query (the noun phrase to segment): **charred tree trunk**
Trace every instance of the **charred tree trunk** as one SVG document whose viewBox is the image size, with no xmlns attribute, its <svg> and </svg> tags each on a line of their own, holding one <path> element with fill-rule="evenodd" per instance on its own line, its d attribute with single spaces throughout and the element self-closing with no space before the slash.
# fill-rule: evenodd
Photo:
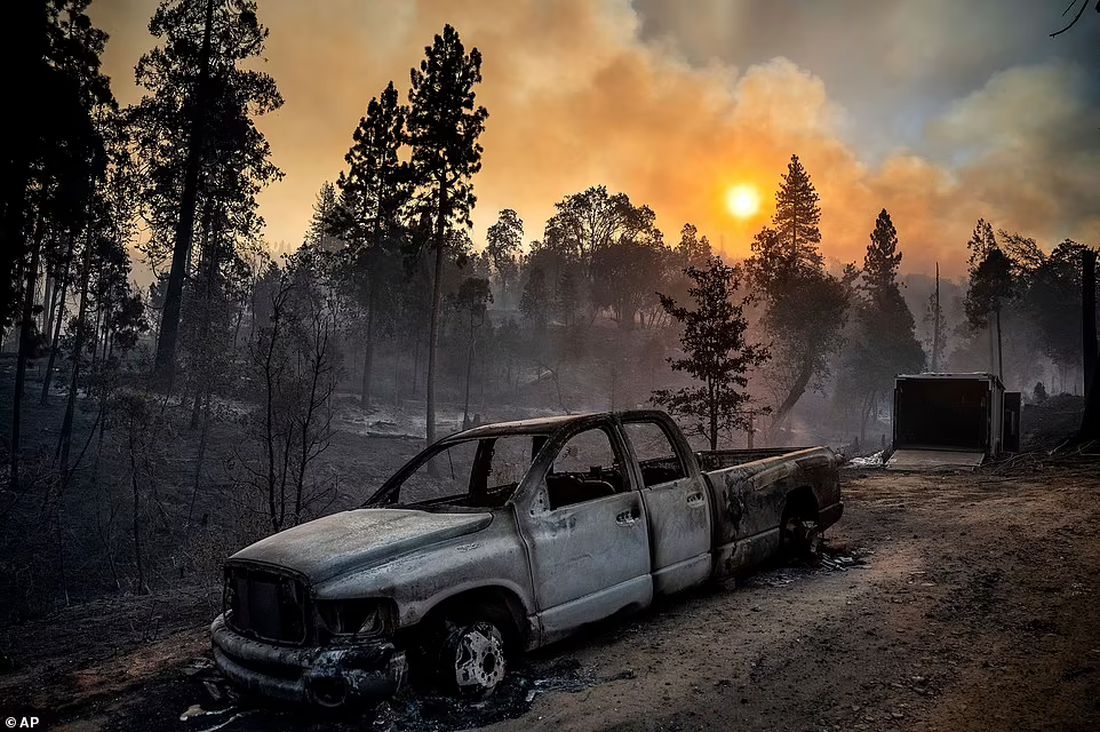
<svg viewBox="0 0 1100 732">
<path fill-rule="evenodd" d="M 865 398 L 861 411 L 861 416 L 859 436 L 859 443 L 861 446 L 865 444 L 865 434 L 867 421 L 877 401 L 877 390 L 873 389 Z"/>
<path fill-rule="evenodd" d="M 1093 251 L 1084 251 L 1082 255 L 1082 323 L 1083 377 L 1085 385 L 1086 404 L 1078 434 L 1079 439 L 1084 440 L 1100 439 L 1100 367 L 1100 354 L 1098 350 L 1096 310 L 1096 274 L 1097 254 Z"/>
<path fill-rule="evenodd" d="M 201 483 L 210 424 L 210 401 L 211 393 L 209 389 L 205 393 L 200 439 L 196 458 L 192 494 L 189 506 L 188 516 L 185 525 L 185 531 L 189 532 L 191 527 L 197 495 Z"/>
<path fill-rule="evenodd" d="M 73 360 L 66 408 L 58 444 L 57 451 L 62 473 L 67 471 L 71 441 L 77 391 L 79 384 L 80 366 L 83 353 L 87 314 L 88 288 L 91 264 L 92 236 L 88 234 L 82 265 L 80 302 L 77 321 L 77 331 L 74 339 L 72 359 Z"/>
<path fill-rule="evenodd" d="M 769 445 L 774 445 L 780 430 L 796 403 L 801 398 L 813 375 L 813 363 L 808 359 L 803 364 L 800 373 L 783 402 L 776 411 L 768 431 L 767 440 Z"/>
<path fill-rule="evenodd" d="M 717 451 L 718 423 L 718 406 L 715 391 L 715 386 L 712 379 L 708 377 L 707 381 L 708 393 L 709 428 L 710 432 L 709 437 L 711 451 Z"/>
<path fill-rule="evenodd" d="M 469 421 L 470 386 L 473 358 L 476 343 L 474 319 L 471 313 L 469 326 L 470 332 L 467 356 L 465 379 L 463 422 L 463 429 L 467 428 Z"/>
<path fill-rule="evenodd" d="M 131 484 L 132 492 L 132 532 L 134 544 L 134 555 L 138 586 L 138 594 L 147 594 L 147 590 L 144 575 L 144 566 L 141 540 L 140 495 L 136 459 L 136 448 L 134 435 L 137 427 L 134 423 L 135 418 L 131 417 L 128 440 Z"/>
<path fill-rule="evenodd" d="M 374 334 L 373 330 L 374 322 L 375 298 L 376 282 L 371 282 L 369 286 L 364 354 L 364 362 L 361 386 L 361 405 L 364 410 L 368 409 L 370 405 L 372 386 L 374 351 Z"/>
<path fill-rule="evenodd" d="M 201 67 L 196 90 L 196 103 L 194 115 L 191 121 L 184 182 L 170 272 L 165 297 L 154 367 L 154 380 L 166 394 L 171 392 L 175 366 L 176 352 L 184 280 L 193 236 L 194 220 L 205 123 L 204 116 L 210 63 L 214 0 L 207 0 L 206 16 L 201 57 Z"/>
<path fill-rule="evenodd" d="M 995 319 L 997 335 L 997 373 L 1002 383 L 1004 382 L 1003 367 L 1003 352 L 1002 345 L 1001 322 L 1001 314 L 999 306 L 995 311 Z"/>
<path fill-rule="evenodd" d="M 429 330 L 429 342 L 426 405 L 426 442 L 429 446 L 435 442 L 436 430 L 435 418 L 436 414 L 436 392 L 439 318 L 441 309 L 442 281 L 446 226 L 445 216 L 447 209 L 447 188 L 446 173 L 440 173 L 437 216 L 435 229 L 436 251 L 431 312 Z"/>
<path fill-rule="evenodd" d="M 44 376 L 40 400 L 40 404 L 44 406 L 48 404 L 49 392 L 52 383 L 53 371 L 57 355 L 61 329 L 63 325 L 68 291 L 70 265 L 73 252 L 73 239 L 69 236 L 69 244 L 61 277 L 60 290 L 56 315 L 51 317 L 51 323 L 50 352 Z"/>
<path fill-rule="evenodd" d="M 19 480 L 20 434 L 21 406 L 25 380 L 27 362 L 31 356 L 32 345 L 31 341 L 33 317 L 34 295 L 44 230 L 40 216 L 36 224 L 33 239 L 30 265 L 26 273 L 26 278 L 18 346 L 17 365 L 14 389 L 11 441 L 10 486 L 13 491 L 18 490 Z"/>
</svg>

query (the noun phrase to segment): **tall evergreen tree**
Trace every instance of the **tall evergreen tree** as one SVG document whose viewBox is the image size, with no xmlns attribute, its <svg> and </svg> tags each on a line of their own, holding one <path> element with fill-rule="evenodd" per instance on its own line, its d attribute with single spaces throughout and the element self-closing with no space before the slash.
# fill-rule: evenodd
<svg viewBox="0 0 1100 732">
<path fill-rule="evenodd" d="M 257 20 L 255 0 L 162 0 L 149 23 L 150 32 L 165 43 L 142 56 L 135 70 L 138 83 L 150 92 L 133 111 L 133 120 L 143 131 L 138 143 L 148 169 L 150 221 L 153 225 L 153 243 L 147 250 L 156 264 L 169 252 L 170 261 L 154 369 L 157 382 L 166 390 L 172 390 L 184 293 L 196 230 L 196 212 L 202 210 L 204 221 L 214 226 L 226 221 L 250 229 L 258 227 L 254 197 L 261 187 L 281 174 L 268 162 L 269 148 L 250 118 L 281 107 L 282 100 L 270 75 L 238 67 L 242 62 L 262 55 L 268 32 Z M 204 188 L 208 198 L 219 188 L 222 200 L 233 197 L 244 204 L 229 217 L 226 207 L 203 201 Z"/>
<path fill-rule="evenodd" d="M 19 35 L 14 49 L 5 49 L 13 58 L 13 108 L 17 107 L 0 162 L 0 265 L 7 266 L 0 278 L 0 331 L 18 321 L 19 333 L 12 417 L 10 482 L 14 490 L 19 482 L 21 409 L 27 364 L 40 340 L 37 318 L 40 274 L 72 254 L 69 246 L 75 237 L 86 235 L 89 206 L 106 167 L 103 131 L 97 121 L 117 108 L 106 78 L 100 72 L 100 60 L 108 35 L 93 27 L 85 13 L 89 0 L 57 0 L 53 2 L 17 3 L 7 21 Z"/>
<path fill-rule="evenodd" d="M 653 391 L 653 401 L 667 408 L 670 413 L 690 419 L 695 432 L 709 440 L 710 450 L 716 450 L 720 433 L 750 426 L 744 406 L 749 402 L 747 371 L 752 367 L 761 364 L 770 357 L 764 347 L 747 341 L 748 322 L 743 311 L 749 302 L 749 297 L 736 298 L 740 277 L 736 268 L 725 265 L 718 257 L 709 257 L 704 267 L 688 266 L 684 271 L 692 284 L 688 292 L 695 305 L 694 309 L 687 308 L 666 295 L 660 295 L 662 308 L 684 328 L 680 340 L 684 354 L 683 358 L 668 359 L 671 369 L 689 374 L 699 385 L 673 390 Z"/>
<path fill-rule="evenodd" d="M 487 250 L 501 284 L 502 300 L 506 297 L 509 285 L 514 281 L 518 273 L 517 257 L 520 251 L 524 232 L 523 221 L 513 209 L 500 210 L 498 221 L 487 229 Z"/>
<path fill-rule="evenodd" d="M 386 300 L 383 293 L 387 280 L 392 280 L 406 238 L 402 218 L 404 208 L 410 200 L 410 179 L 408 165 L 400 160 L 399 154 L 406 137 L 407 107 L 400 104 L 395 86 L 391 81 L 379 97 L 372 98 L 353 136 L 354 143 L 345 157 L 350 169 L 337 180 L 341 195 L 333 217 L 332 231 L 349 244 L 346 254 L 349 281 L 354 296 L 365 316 L 363 375 L 361 385 L 361 401 L 364 407 L 369 406 L 371 396 L 376 323 L 378 306 Z"/>
<path fill-rule="evenodd" d="M 838 386 L 841 394 L 860 404 L 860 442 L 864 443 L 867 420 L 885 396 L 892 393 L 893 381 L 898 374 L 919 371 L 924 365 L 924 352 L 915 335 L 915 321 L 901 293 L 896 274 L 903 255 L 898 249 L 897 232 L 888 213 L 884 208 L 878 216 L 865 254 L 863 271 L 854 310 L 854 337 L 844 356 L 843 369 Z"/>
<path fill-rule="evenodd" d="M 474 86 L 481 81 L 481 53 L 475 48 L 467 54 L 456 30 L 448 24 L 441 35 L 436 35 L 432 46 L 425 48 L 426 57 L 417 69 L 411 70 L 409 137 L 412 147 L 412 167 L 419 190 L 418 198 L 434 218 L 434 238 L 435 258 L 432 303 L 430 312 L 426 418 L 426 436 L 429 444 L 436 440 L 435 410 L 438 338 L 444 255 L 448 229 L 455 224 L 470 226 L 470 212 L 477 201 L 469 179 L 480 170 L 482 148 L 478 141 L 488 114 L 484 107 L 475 105 Z"/>
<path fill-rule="evenodd" d="M 337 219 L 338 199 L 335 186 L 330 181 L 325 181 L 319 190 L 313 208 L 313 213 L 304 239 L 306 243 L 324 252 L 332 253 L 340 248 L 341 243 L 335 232 L 337 228 Z"/>
<path fill-rule="evenodd" d="M 773 220 L 778 238 L 787 249 L 789 257 L 800 267 L 816 267 L 821 265 L 823 260 L 816 246 L 821 243 L 819 197 L 806 171 L 797 155 L 792 155 L 786 174 L 782 175 L 782 182 L 776 194 L 776 207 Z"/>
<path fill-rule="evenodd" d="M 774 228 L 765 227 L 755 237 L 751 247 L 753 253 L 746 263 L 746 270 L 755 290 L 767 305 L 763 323 L 771 336 L 774 355 L 772 381 L 777 391 L 775 412 L 768 431 L 768 442 L 775 442 L 792 409 L 813 381 L 827 375 L 829 358 L 841 344 L 852 280 L 855 275 L 854 266 L 849 266 L 843 279 L 839 279 L 827 273 L 817 246 L 821 239 L 818 223 L 820 219 L 819 197 L 797 155 L 793 155 L 776 195 L 776 211 L 773 217 Z"/>
</svg>

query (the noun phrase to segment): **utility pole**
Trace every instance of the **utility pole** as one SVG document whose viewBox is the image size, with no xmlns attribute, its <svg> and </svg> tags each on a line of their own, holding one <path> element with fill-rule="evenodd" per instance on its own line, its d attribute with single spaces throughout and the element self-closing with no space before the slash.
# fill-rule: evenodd
<svg viewBox="0 0 1100 732">
<path fill-rule="evenodd" d="M 940 352 L 940 328 L 941 316 L 940 293 L 940 275 L 938 262 L 936 262 L 936 273 L 934 297 L 933 318 L 933 339 L 931 365 L 931 371 L 935 373 L 939 372 Z"/>
</svg>

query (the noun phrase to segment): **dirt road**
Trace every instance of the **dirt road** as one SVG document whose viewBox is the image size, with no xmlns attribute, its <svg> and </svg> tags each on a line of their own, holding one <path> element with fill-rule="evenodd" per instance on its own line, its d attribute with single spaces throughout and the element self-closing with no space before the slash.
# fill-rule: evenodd
<svg viewBox="0 0 1100 732">
<path fill-rule="evenodd" d="M 1095 465 L 1049 469 L 1022 476 L 847 474 L 845 483 L 847 510 L 828 540 L 833 556 L 857 560 L 850 568 L 779 568 L 759 573 L 734 590 L 700 591 L 525 658 L 505 690 L 478 708 L 457 707 L 442 699 L 408 699 L 383 709 L 375 722 L 329 720 L 287 711 L 255 710 L 215 704 L 201 681 L 207 672 L 189 660 L 204 655 L 208 641 L 187 617 L 164 624 L 153 639 L 99 632 L 60 642 L 47 631 L 49 621 L 5 629 L 1 637 L 14 654 L 37 653 L 42 661 L 0 677 L 0 712 L 22 702 L 49 710 L 48 729 L 77 731 L 155 729 L 201 732 L 225 723 L 224 730 L 370 729 L 449 730 L 479 727 L 495 730 L 834 730 L 1100 730 L 1100 475 Z M 117 608 L 87 628 L 125 628 Z M 179 719 L 194 704 L 222 713 Z M 111 653 L 92 652 L 79 643 L 98 643 Z M 129 620 L 129 627 L 142 627 L 144 609 Z"/>
</svg>

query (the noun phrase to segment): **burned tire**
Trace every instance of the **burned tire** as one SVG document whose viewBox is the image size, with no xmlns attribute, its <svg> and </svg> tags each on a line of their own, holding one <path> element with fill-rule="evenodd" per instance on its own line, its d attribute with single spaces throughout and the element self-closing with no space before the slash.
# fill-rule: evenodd
<svg viewBox="0 0 1100 732">
<path fill-rule="evenodd" d="M 501 629 L 491 620 L 460 621 L 447 623 L 447 631 L 440 654 L 438 672 L 445 689 L 457 697 L 476 700 L 490 697 L 504 679 L 507 667 L 505 640 Z"/>
<path fill-rule="evenodd" d="M 800 560 L 810 564 L 815 565 L 820 562 L 823 550 L 823 538 L 822 533 L 816 521 L 792 515 L 785 517 L 781 529 L 782 552 L 785 558 Z"/>
</svg>

